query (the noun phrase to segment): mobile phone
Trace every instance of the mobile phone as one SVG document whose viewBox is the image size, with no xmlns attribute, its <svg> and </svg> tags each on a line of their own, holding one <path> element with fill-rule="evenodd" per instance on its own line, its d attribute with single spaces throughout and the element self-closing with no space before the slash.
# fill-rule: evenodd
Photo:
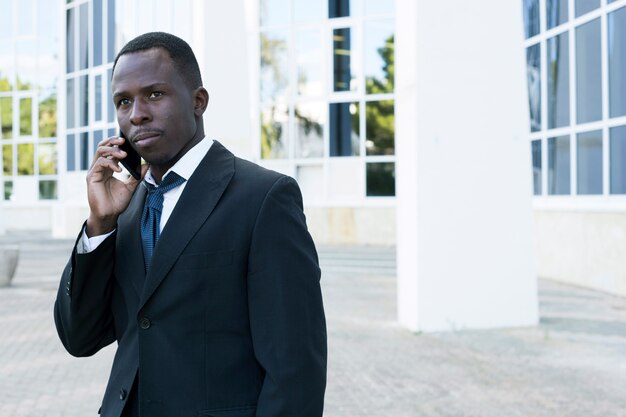
<svg viewBox="0 0 626 417">
<path fill-rule="evenodd" d="M 120 160 L 120 162 L 136 180 L 141 180 L 141 157 L 135 149 L 131 145 L 129 140 L 128 140 L 120 129 L 119 136 L 125 139 L 124 143 L 120 147 L 120 149 L 124 150 L 127 154 L 126 158 Z"/>
</svg>

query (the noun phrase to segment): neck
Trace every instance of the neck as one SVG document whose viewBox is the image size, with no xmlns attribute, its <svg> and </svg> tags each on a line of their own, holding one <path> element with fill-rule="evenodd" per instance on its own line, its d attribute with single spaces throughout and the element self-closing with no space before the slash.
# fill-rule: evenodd
<svg viewBox="0 0 626 417">
<path fill-rule="evenodd" d="M 156 183 L 160 184 L 165 173 L 173 166 L 189 151 L 196 145 L 203 140 L 205 136 L 203 126 L 201 122 L 197 124 L 196 131 L 192 138 L 187 143 L 176 155 L 165 164 L 151 165 L 150 166 L 151 173 Z"/>
</svg>

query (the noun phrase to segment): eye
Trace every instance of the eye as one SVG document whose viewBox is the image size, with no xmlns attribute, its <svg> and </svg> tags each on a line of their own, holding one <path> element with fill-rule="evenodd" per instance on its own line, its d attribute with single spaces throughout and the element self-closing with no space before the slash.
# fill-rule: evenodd
<svg viewBox="0 0 626 417">
<path fill-rule="evenodd" d="M 117 107 L 126 106 L 130 104 L 130 100 L 127 98 L 123 98 L 117 101 Z"/>
<path fill-rule="evenodd" d="M 162 96 L 163 94 L 163 92 L 158 91 L 154 91 L 150 93 L 149 98 L 152 99 L 158 98 Z"/>
</svg>

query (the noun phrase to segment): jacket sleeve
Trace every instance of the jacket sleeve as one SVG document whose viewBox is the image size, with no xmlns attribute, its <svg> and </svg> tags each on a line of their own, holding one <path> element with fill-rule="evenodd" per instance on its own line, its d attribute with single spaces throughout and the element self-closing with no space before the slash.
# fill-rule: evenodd
<svg viewBox="0 0 626 417">
<path fill-rule="evenodd" d="M 84 254 L 78 254 L 75 246 L 70 259 L 63 272 L 54 308 L 54 318 L 58 334 L 64 346 L 69 353 L 77 357 L 90 356 L 111 343 L 115 340 L 115 334 L 112 315 L 110 307 L 113 283 L 113 273 L 115 253 L 115 239 L 116 233 L 113 233 L 92 252 Z M 78 239 L 77 244 L 81 238 L 82 232 Z"/>
<path fill-rule="evenodd" d="M 326 377 L 327 346 L 325 318 L 320 287 L 320 272 L 315 246 L 307 230 L 300 191 L 295 181 L 289 177 L 281 177 L 270 189 L 260 210 L 253 233 L 249 259 L 248 292 L 250 321 L 254 348 L 257 359 L 265 371 L 265 377 L 257 406 L 257 417 L 291 416 L 310 417 L 322 417 Z"/>
</svg>

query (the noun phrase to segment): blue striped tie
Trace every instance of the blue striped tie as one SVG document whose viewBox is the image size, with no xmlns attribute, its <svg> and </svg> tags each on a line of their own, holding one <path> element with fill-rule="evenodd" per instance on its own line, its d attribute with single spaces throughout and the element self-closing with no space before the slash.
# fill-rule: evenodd
<svg viewBox="0 0 626 417">
<path fill-rule="evenodd" d="M 143 246 L 146 271 L 148 271 L 154 249 L 160 236 L 160 222 L 164 199 L 163 194 L 179 186 L 186 180 L 172 171 L 163 180 L 160 185 L 156 187 L 144 181 L 144 184 L 148 190 L 141 220 L 141 234 Z"/>
</svg>

